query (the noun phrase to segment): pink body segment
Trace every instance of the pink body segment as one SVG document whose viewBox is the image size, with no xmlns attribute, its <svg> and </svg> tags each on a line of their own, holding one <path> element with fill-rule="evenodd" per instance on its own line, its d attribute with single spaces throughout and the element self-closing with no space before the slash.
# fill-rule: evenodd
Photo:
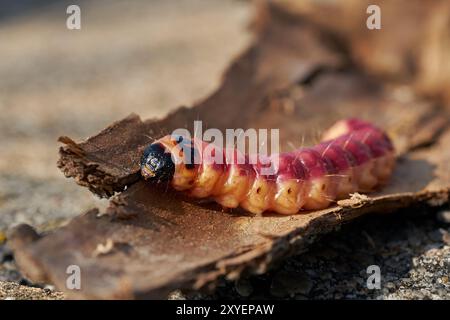
<svg viewBox="0 0 450 320">
<path fill-rule="evenodd" d="M 239 206 L 254 214 L 270 211 L 282 214 L 295 214 L 302 210 L 314 210 L 326 208 L 337 200 L 347 198 L 353 193 L 358 192 L 366 193 L 386 184 L 393 171 L 395 160 L 395 153 L 391 142 L 384 132 L 370 123 L 357 119 L 341 120 L 325 132 L 323 142 L 313 147 L 299 149 L 293 152 L 272 155 L 271 158 L 278 157 L 276 173 L 269 175 L 261 174 L 261 164 L 240 164 L 236 162 L 237 150 L 226 152 L 202 141 L 191 141 L 193 148 L 200 151 L 200 164 L 187 166 L 179 147 L 170 135 L 157 140 L 170 152 L 175 160 L 175 172 L 170 184 L 174 189 L 187 192 L 190 196 L 198 198 L 212 198 L 225 208 L 235 208 Z M 223 160 L 219 164 L 211 156 L 211 149 L 213 156 L 216 152 L 223 154 Z M 234 154 L 231 160 L 225 154 Z M 208 153 L 203 152 L 209 147 Z"/>
</svg>

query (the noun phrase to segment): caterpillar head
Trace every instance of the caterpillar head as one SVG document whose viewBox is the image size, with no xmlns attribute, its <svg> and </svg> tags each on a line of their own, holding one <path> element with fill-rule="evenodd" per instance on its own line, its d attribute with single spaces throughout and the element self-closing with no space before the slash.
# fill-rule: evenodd
<svg viewBox="0 0 450 320">
<path fill-rule="evenodd" d="M 148 146 L 144 151 L 140 164 L 141 170 L 141 174 L 146 180 L 158 182 L 171 180 L 174 174 L 175 170 L 175 166 L 171 156 L 170 152 L 166 151 L 165 147 L 159 143 L 153 143 Z"/>
</svg>

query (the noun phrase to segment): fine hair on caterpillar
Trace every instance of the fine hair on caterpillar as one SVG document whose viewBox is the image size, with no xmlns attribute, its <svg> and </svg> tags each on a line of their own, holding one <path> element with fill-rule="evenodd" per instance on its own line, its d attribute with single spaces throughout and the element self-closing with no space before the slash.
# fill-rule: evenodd
<svg viewBox="0 0 450 320">
<path fill-rule="evenodd" d="M 255 129 L 251 128 L 247 129 L 225 129 L 225 137 L 220 129 L 210 128 L 204 131 L 202 121 L 196 120 L 194 123 L 194 134 L 192 139 L 189 130 L 183 128 L 174 130 L 171 135 L 171 140 L 176 141 L 183 155 L 183 164 L 198 165 L 207 162 L 218 164 L 249 164 L 253 165 L 262 164 L 261 170 L 261 174 L 266 175 L 272 175 L 277 173 L 275 171 L 278 164 L 277 156 L 280 150 L 279 133 L 279 129 Z M 175 162 L 179 159 L 174 156 L 173 161 Z M 205 142 L 210 142 L 209 144 L 199 143 L 200 141 Z M 269 144 L 271 157 L 269 157 Z"/>
<path fill-rule="evenodd" d="M 212 198 L 225 208 L 235 208 L 239 206 L 252 213 L 271 211 L 281 214 L 293 214 L 303 210 L 323 209 L 355 192 L 370 192 L 387 183 L 395 165 L 395 153 L 391 141 L 383 131 L 370 123 L 359 119 L 340 120 L 324 133 L 321 142 L 311 147 L 303 147 L 290 152 L 279 153 L 278 130 L 271 131 L 271 155 L 267 151 L 267 131 L 245 130 L 226 130 L 225 147 L 222 133 L 216 129 L 208 129 L 202 134 L 196 133 L 192 139 L 186 129 L 180 129 L 155 141 L 146 148 L 141 160 L 141 174 L 148 182 L 168 182 L 174 190 L 183 191 L 194 198 Z M 258 147 L 247 153 L 241 139 L 246 139 Z M 262 133 L 264 139 L 258 141 L 256 133 Z M 199 129 L 198 124 L 194 131 Z"/>
</svg>

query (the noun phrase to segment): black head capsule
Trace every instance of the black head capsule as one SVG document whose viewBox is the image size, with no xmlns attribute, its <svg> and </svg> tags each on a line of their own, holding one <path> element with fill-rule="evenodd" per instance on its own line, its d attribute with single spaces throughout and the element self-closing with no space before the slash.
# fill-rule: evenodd
<svg viewBox="0 0 450 320">
<path fill-rule="evenodd" d="M 149 145 L 144 151 L 140 164 L 141 168 L 141 174 L 146 180 L 158 182 L 164 181 L 168 181 L 172 179 L 175 171 L 175 166 L 171 156 L 171 152 L 166 152 L 165 147 L 159 143 L 155 143 Z"/>
</svg>

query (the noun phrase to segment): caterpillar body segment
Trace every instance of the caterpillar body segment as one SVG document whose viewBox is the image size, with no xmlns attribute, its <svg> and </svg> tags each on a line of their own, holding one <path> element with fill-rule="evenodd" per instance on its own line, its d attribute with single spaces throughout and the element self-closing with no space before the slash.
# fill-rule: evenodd
<svg viewBox="0 0 450 320">
<path fill-rule="evenodd" d="M 145 179 L 158 182 L 167 180 L 175 190 L 183 191 L 194 198 L 211 198 L 224 207 L 235 208 L 239 206 L 252 213 L 258 214 L 267 211 L 271 211 L 281 214 L 293 214 L 302 210 L 324 209 L 337 200 L 347 198 L 353 192 L 369 192 L 387 183 L 395 165 L 395 154 L 392 144 L 386 134 L 378 128 L 367 122 L 356 119 L 349 119 L 338 122 L 325 132 L 323 141 L 316 146 L 264 157 L 256 155 L 242 155 L 235 149 L 222 149 L 197 139 L 187 139 L 182 137 L 166 136 L 156 141 L 145 149 L 141 162 L 141 173 Z M 274 172 L 270 174 L 264 174 L 262 169 L 273 164 Z"/>
</svg>

